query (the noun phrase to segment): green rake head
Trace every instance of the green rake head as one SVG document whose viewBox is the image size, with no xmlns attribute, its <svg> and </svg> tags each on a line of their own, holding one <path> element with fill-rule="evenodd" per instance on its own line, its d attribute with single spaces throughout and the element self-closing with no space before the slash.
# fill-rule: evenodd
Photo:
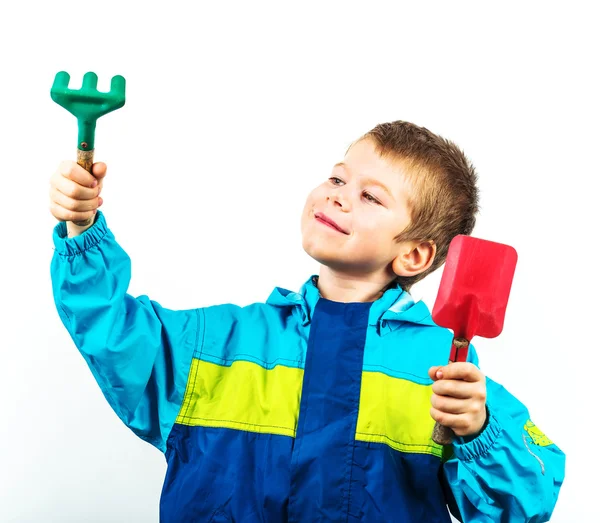
<svg viewBox="0 0 600 523">
<path fill-rule="evenodd" d="M 56 74 L 51 90 L 51 98 L 74 115 L 78 120 L 78 149 L 85 151 L 92 151 L 94 147 L 96 120 L 102 116 L 121 107 L 125 104 L 125 80 L 121 75 L 114 76 L 111 80 L 111 87 L 109 92 L 101 92 L 97 90 L 98 76 L 92 72 L 86 73 L 83 78 L 82 87 L 78 90 L 68 89 L 70 77 L 68 73 L 62 71 Z"/>
</svg>

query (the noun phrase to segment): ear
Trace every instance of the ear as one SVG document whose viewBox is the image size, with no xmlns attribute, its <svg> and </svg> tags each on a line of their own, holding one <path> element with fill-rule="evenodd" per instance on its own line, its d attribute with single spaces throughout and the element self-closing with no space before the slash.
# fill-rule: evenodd
<svg viewBox="0 0 600 523">
<path fill-rule="evenodd" d="M 392 262 L 392 269 L 397 276 L 411 277 L 421 273 L 428 269 L 432 265 L 436 252 L 436 245 L 432 240 L 419 242 L 417 241 L 403 242 L 399 244 L 399 254 Z"/>
</svg>

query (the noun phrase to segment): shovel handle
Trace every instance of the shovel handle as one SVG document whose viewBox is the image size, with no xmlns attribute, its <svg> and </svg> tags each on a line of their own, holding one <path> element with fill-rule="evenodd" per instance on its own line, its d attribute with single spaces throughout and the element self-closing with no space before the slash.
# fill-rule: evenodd
<svg viewBox="0 0 600 523">
<path fill-rule="evenodd" d="M 441 423 L 437 422 L 436 423 L 433 430 L 432 436 L 432 440 L 436 443 L 440 445 L 448 445 L 452 443 L 454 435 L 454 433 L 451 428 L 440 424 Z"/>
<path fill-rule="evenodd" d="M 88 151 L 77 148 L 77 163 L 87 171 L 92 174 L 93 159 L 94 157 L 94 149 Z M 86 227 L 92 223 L 94 219 L 94 216 L 83 221 L 73 222 L 76 225 L 80 227 Z"/>
<path fill-rule="evenodd" d="M 466 357 L 468 352 L 469 342 L 466 338 L 457 337 L 453 339 L 450 358 L 448 364 L 458 361 L 466 361 Z M 439 445 L 448 445 L 452 443 L 454 435 L 453 429 L 436 422 L 432 433 L 432 440 Z"/>
</svg>

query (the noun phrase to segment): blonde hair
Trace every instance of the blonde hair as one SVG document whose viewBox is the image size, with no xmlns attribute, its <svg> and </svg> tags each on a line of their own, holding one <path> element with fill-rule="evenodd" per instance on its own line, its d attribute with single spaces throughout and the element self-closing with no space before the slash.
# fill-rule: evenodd
<svg viewBox="0 0 600 523">
<path fill-rule="evenodd" d="M 380 156 L 402 165 L 413 188 L 413 192 L 409 200 L 410 224 L 394 238 L 398 242 L 413 240 L 434 242 L 436 246 L 436 254 L 432 265 L 422 273 L 411 277 L 398 276 L 396 280 L 406 292 L 416 283 L 438 268 L 445 262 L 451 240 L 458 234 L 471 235 L 475 225 L 475 216 L 479 210 L 479 192 L 477 186 L 477 175 L 473 166 L 459 147 L 452 142 L 433 133 L 427 129 L 405 121 L 381 123 L 361 137 L 358 141 L 368 139 L 373 142 Z"/>
</svg>

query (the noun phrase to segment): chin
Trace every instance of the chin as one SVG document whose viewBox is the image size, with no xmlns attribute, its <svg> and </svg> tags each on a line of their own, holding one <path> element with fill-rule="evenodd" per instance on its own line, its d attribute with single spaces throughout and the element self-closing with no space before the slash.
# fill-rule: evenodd
<svg viewBox="0 0 600 523">
<path fill-rule="evenodd" d="M 360 263 L 349 263 L 347 256 L 343 257 L 329 249 L 327 250 L 313 246 L 306 242 L 303 242 L 303 249 L 309 256 L 321 265 L 329 268 L 335 271 L 351 273 L 360 272 L 366 268 Z"/>
<path fill-rule="evenodd" d="M 305 252 L 312 258 L 320 262 L 320 258 L 323 257 L 319 255 L 319 249 L 315 248 L 310 241 L 304 238 L 302 240 L 302 247 Z"/>
<path fill-rule="evenodd" d="M 330 251 L 328 252 L 323 249 L 317 248 L 319 247 L 314 245 L 309 241 L 303 239 L 302 246 L 304 251 L 313 259 L 321 264 L 325 265 L 329 265 L 333 262 L 335 258 Z"/>
</svg>

